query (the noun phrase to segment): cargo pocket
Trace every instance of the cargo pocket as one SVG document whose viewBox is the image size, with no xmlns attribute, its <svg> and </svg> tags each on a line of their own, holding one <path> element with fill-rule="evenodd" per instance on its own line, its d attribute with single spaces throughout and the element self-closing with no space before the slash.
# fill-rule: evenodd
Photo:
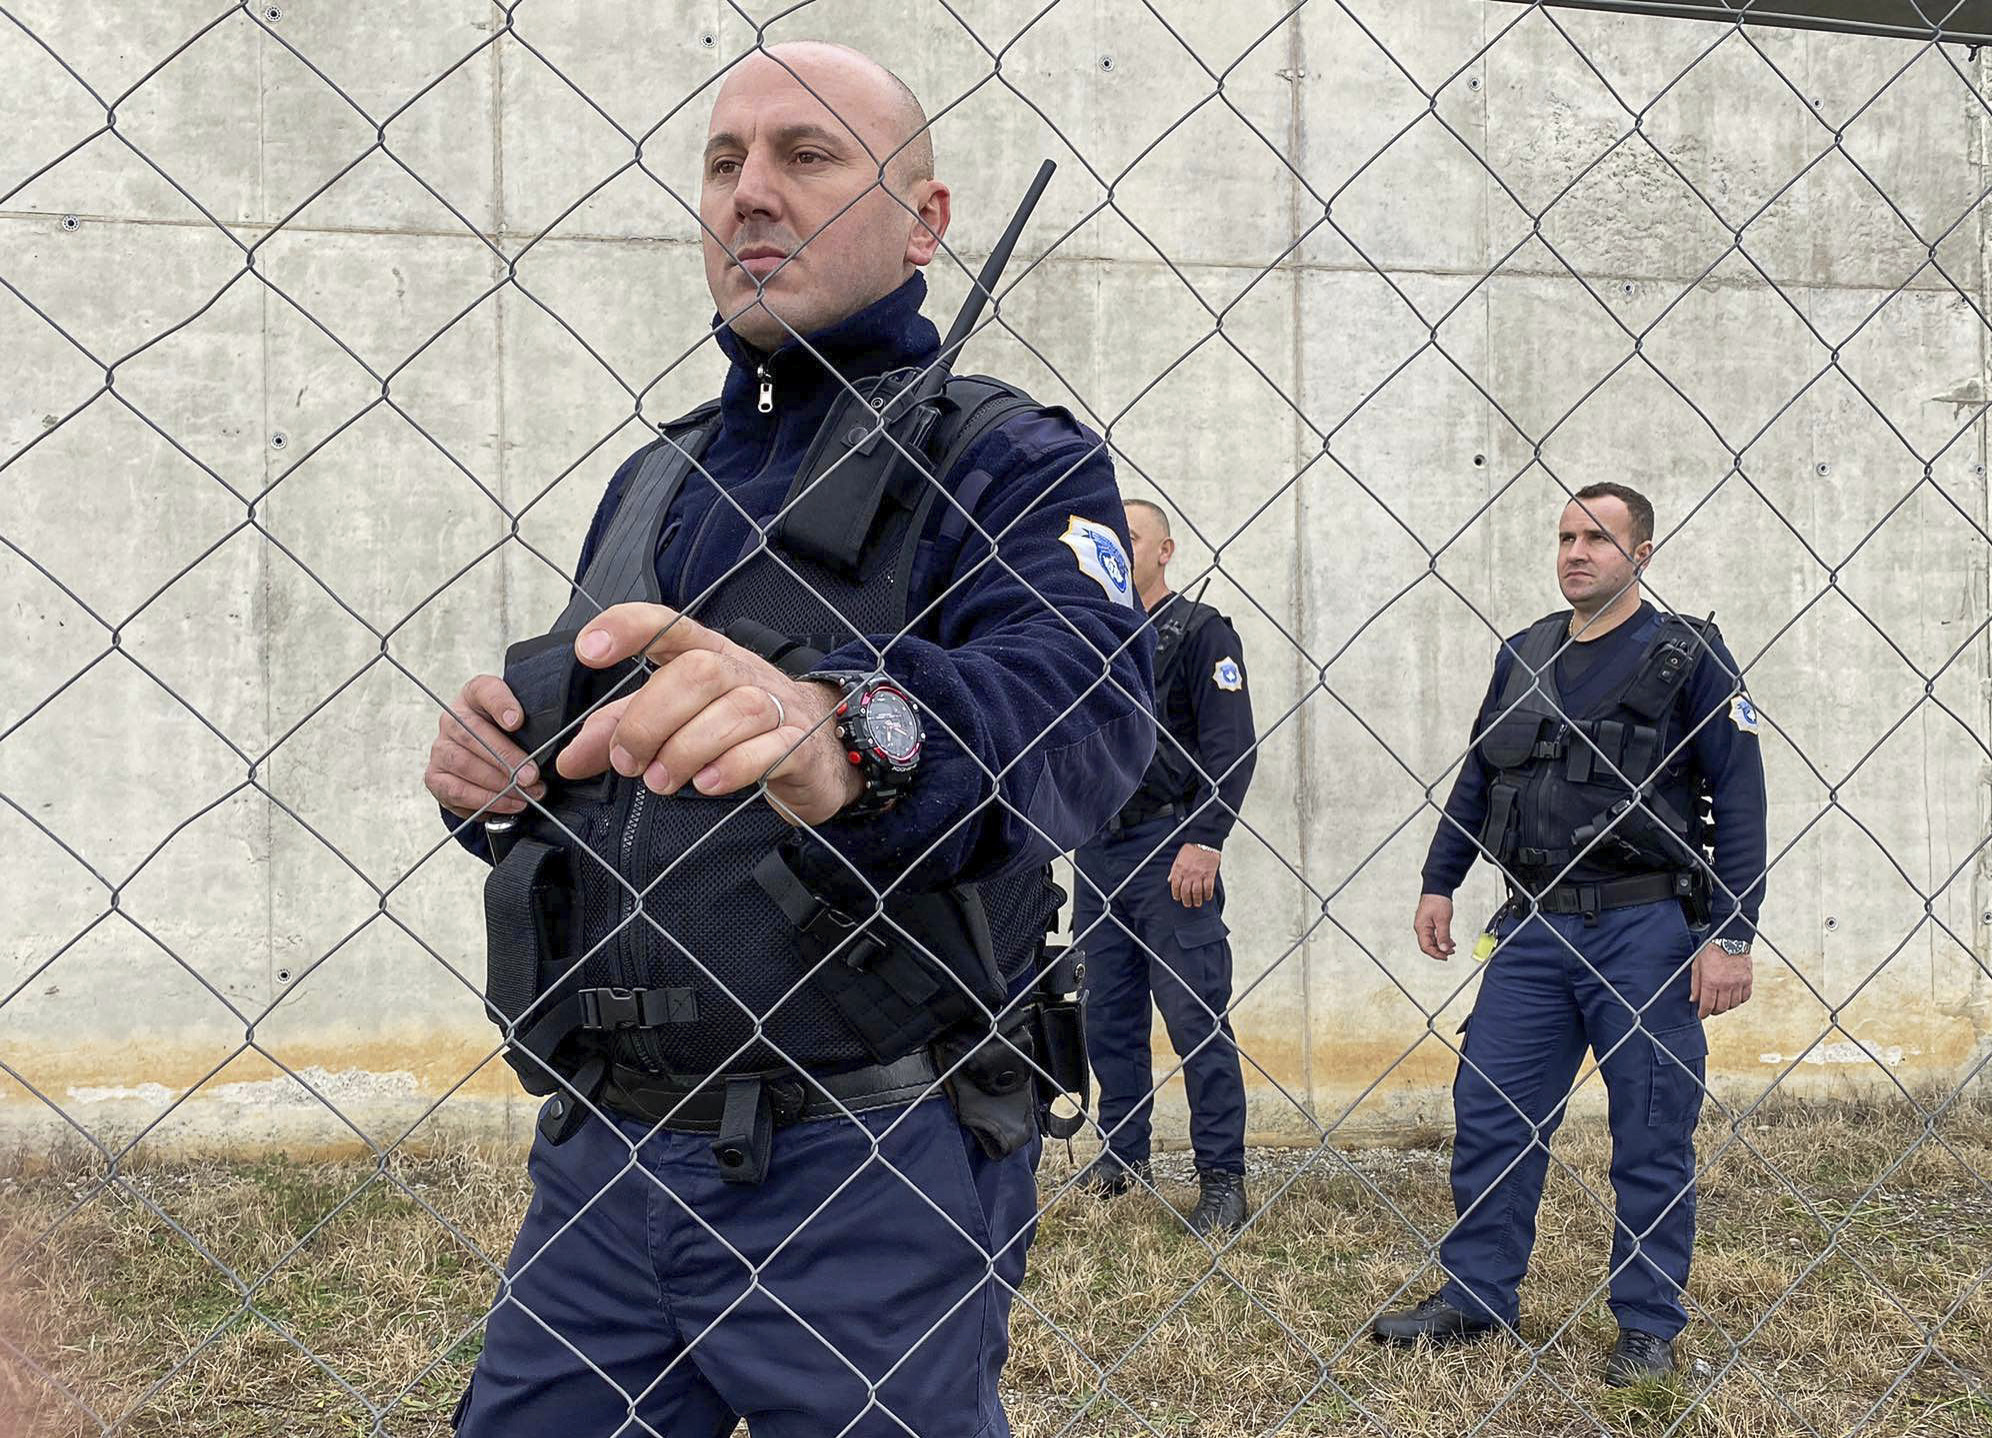
<svg viewBox="0 0 1992 1438">
<path fill-rule="evenodd" d="M 1221 915 L 1213 914 L 1198 916 L 1178 924 L 1174 932 L 1177 945 L 1187 953 L 1222 942 L 1227 938 L 1229 929 Z"/>
<path fill-rule="evenodd" d="M 1698 1119 L 1704 1092 L 1707 1046 L 1705 1033 L 1699 1021 L 1651 1035 L 1651 1079 L 1649 1125 L 1655 1127 L 1693 1126 Z"/>
</svg>

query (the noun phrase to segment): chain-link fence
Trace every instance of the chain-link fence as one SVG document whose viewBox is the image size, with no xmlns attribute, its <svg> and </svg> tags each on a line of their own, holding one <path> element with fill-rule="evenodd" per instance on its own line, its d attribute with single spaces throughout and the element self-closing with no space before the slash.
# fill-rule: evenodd
<svg viewBox="0 0 1992 1438">
<path fill-rule="evenodd" d="M 0 705 L 0 802 L 10 915 L 0 1007 L 8 1211 L 0 1236 L 0 1395 L 28 1432 L 442 1432 L 487 1335 L 503 1322 L 582 1386 L 513 1431 L 667 1432 L 796 1431 L 797 1388 L 855 1395 L 820 1432 L 974 1431 L 921 1396 L 935 1371 L 972 1384 L 1008 1309 L 1004 1397 L 1018 1432 L 1983 1433 L 1992 1422 L 1992 1134 L 1981 1077 L 1992 1052 L 1987 230 L 1992 112 L 1979 51 L 1935 35 L 1971 6 L 1812 7 L 1827 31 L 1768 28 L 1748 4 L 1721 21 L 1462 0 L 1174 5 L 1125 0 L 802 3 L 76 6 L 0 3 L 0 353 L 0 561 L 11 619 Z M 1253 781 L 1221 850 L 1234 974 L 1191 1052 L 1154 1061 L 1159 1154 L 1120 1197 L 1092 1191 L 1098 1126 L 1044 1156 L 1029 1213 L 1007 1213 L 988 1185 L 954 1205 L 917 1134 L 937 1102 L 874 1110 L 809 1080 L 828 1117 L 774 1135 L 793 1180 L 801 1129 L 861 1137 L 806 1199 L 688 1190 L 662 1154 L 707 1153 L 711 1133 L 583 1124 L 610 1157 L 539 1183 L 593 1186 L 507 1262 L 527 1201 L 521 1152 L 541 1110 L 504 1056 L 554 1005 L 488 999 L 481 878 L 420 787 L 422 761 L 466 678 L 551 626 L 586 568 L 575 557 L 613 473 L 722 382 L 700 247 L 708 119 L 727 79 L 797 38 L 839 40 L 891 66 L 921 99 L 956 213 L 927 272 L 935 318 L 955 312 L 1041 156 L 1061 166 L 962 356 L 1103 435 L 1122 494 L 1158 504 L 1178 547 L 1168 582 L 1229 615 L 1251 677 Z M 1718 617 L 1725 700 L 1671 746 L 1726 728 L 1763 749 L 1768 861 L 1739 885 L 1716 864 L 1713 905 L 1761 897 L 1750 1002 L 1708 1022 L 1708 1059 L 1655 1041 L 1660 988 L 1680 997 L 1689 949 L 1644 998 L 1569 914 L 1549 950 L 1612 1016 L 1567 1106 L 1467 1060 L 1520 1134 L 1455 1211 L 1446 1168 L 1467 1012 L 1545 916 L 1525 901 L 1489 959 L 1420 957 L 1409 920 L 1501 643 L 1555 603 L 1552 540 L 1570 494 L 1604 480 L 1651 495 L 1660 521 L 1645 586 L 1661 610 Z M 874 933 L 941 965 L 898 906 L 960 830 L 993 824 L 1021 849 L 1073 849 L 1060 809 L 1015 779 L 1141 700 L 1135 642 L 1040 589 L 1024 514 L 995 519 L 955 477 L 931 521 L 967 558 L 893 624 L 851 621 L 865 658 L 922 702 L 934 752 L 977 770 L 978 798 L 884 873 L 856 869 Z M 539 792 L 476 813 L 537 815 L 616 906 L 563 978 L 637 943 L 679 955 L 683 1004 L 745 1024 L 697 1073 L 814 1065 L 784 1035 L 848 945 L 769 991 L 743 991 L 724 922 L 686 930 L 661 901 L 771 802 L 750 787 L 678 858 L 631 867 L 628 783 L 623 852 Z M 1371 1320 L 1438 1287 L 1441 1242 L 1532 1168 L 1548 1172 L 1534 1271 L 1508 1344 L 1392 1350 L 1370 1343 Z M 994 754 L 911 655 L 982 585 L 1088 676 L 1018 753 Z M 1250 1156 L 1244 1224 L 1190 1233 L 1184 1069 L 1236 1043 Z M 1684 1220 L 1700 1239 L 1677 1378 L 1616 1390 L 1596 1376 L 1627 1275 L 1686 1272 L 1655 1253 Z M 778 530 L 808 494 L 751 509 L 735 473 L 675 428 L 663 442 L 756 536 L 705 601 L 751 571 L 819 587 Z M 1685 1080 L 1701 1120 L 1687 1172 L 1632 1226 L 1614 1168 Z M 1075 942 L 1176 965 L 1125 905 L 1142 879 L 1060 865 Z M 807 1268 L 885 1231 L 904 1242 L 897 1298 L 837 1293 L 873 1320 L 862 1343 L 828 1320 Z M 652 1264 L 674 1349 L 616 1360 L 563 1305 L 615 1317 L 617 1271 Z M 1657 806 L 1640 766 L 1593 727 L 1580 745 L 1635 801 L 1531 887 L 1546 895 Z M 878 378 L 805 341 L 800 384 L 869 398 Z M 1069 451 L 1037 477 L 1028 511 L 1057 510 L 1096 454 Z M 1042 1070 L 1000 997 L 972 1003 L 1007 1061 Z M 652 1225 L 573 1291 L 619 1202 Z M 1462 950 L 1503 889 L 1484 861 L 1457 895 Z M 956 1100 L 975 1055 L 945 1050 L 911 1085 Z M 928 469 L 892 404 L 858 433 Z M 1178 811 L 1144 832 L 1166 861 L 1193 833 Z M 562 743 L 642 674 L 566 713 Z M 1125 588 L 1112 541 L 1077 571 Z M 743 1344 L 788 1373 L 762 1392 Z M 512 1053 L 538 1090 L 556 1066 Z M 904 156 L 866 151 L 879 186 Z"/>
</svg>

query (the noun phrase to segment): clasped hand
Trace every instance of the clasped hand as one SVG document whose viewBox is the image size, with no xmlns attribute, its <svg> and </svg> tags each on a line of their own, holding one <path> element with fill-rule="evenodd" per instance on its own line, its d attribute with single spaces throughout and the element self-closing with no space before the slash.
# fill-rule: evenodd
<svg viewBox="0 0 1992 1438">
<path fill-rule="evenodd" d="M 664 795 L 689 784 L 702 795 L 727 795 L 765 782 L 767 795 L 788 821 L 815 824 L 832 817 L 863 791 L 863 779 L 847 760 L 828 717 L 841 696 L 832 684 L 798 681 L 752 652 L 665 606 L 633 603 L 611 606 L 587 625 L 576 639 L 579 662 L 601 670 L 640 654 L 658 666 L 636 691 L 594 710 L 555 758 L 556 773 L 574 781 L 612 770 Z M 458 816 L 516 813 L 546 792 L 540 774 L 509 735 L 523 723 L 522 707 L 501 677 L 483 674 L 467 682 L 454 707 L 441 718 L 424 780 L 432 795 Z"/>
</svg>

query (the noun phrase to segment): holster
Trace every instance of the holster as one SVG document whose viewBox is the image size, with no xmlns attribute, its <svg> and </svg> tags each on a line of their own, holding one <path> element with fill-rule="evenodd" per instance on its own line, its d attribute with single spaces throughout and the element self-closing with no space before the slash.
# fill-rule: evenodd
<svg viewBox="0 0 1992 1438">
<path fill-rule="evenodd" d="M 1047 947 L 1029 1012 L 1037 1071 L 1035 1075 L 1039 1130 L 1051 1138 L 1068 1139 L 1076 1135 L 1085 1124 L 1090 1100 L 1090 1078 L 1085 1035 L 1085 958 L 1083 949 Z M 1062 1116 L 1054 1110 L 1061 1098 L 1074 1106 L 1074 1113 Z"/>
<path fill-rule="evenodd" d="M 1039 1103 L 1035 1080 L 1035 1042 L 1028 1008 L 1008 1016 L 1005 1025 L 994 1034 L 961 1033 L 945 1035 L 935 1043 L 935 1058 L 944 1075 L 943 1083 L 960 1123 L 972 1133 L 990 1158 L 1001 1158 L 1022 1148 L 1038 1133 Z"/>
</svg>

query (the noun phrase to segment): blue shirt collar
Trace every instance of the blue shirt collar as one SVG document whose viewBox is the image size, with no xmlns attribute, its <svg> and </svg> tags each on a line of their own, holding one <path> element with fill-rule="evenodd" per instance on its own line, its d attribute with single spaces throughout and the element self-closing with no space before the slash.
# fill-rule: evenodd
<svg viewBox="0 0 1992 1438">
<path fill-rule="evenodd" d="M 939 348 L 939 330 L 920 313 L 927 293 L 924 277 L 917 272 L 896 290 L 835 324 L 805 337 L 807 344 L 791 338 L 770 355 L 746 343 L 714 317 L 716 341 L 730 362 L 722 393 L 722 411 L 728 427 L 768 423 L 800 407 L 825 408 L 842 386 L 826 369 L 826 363 L 845 379 L 868 377 L 931 360 Z M 775 386 L 775 414 L 759 414 L 760 372 L 764 364 Z"/>
</svg>

